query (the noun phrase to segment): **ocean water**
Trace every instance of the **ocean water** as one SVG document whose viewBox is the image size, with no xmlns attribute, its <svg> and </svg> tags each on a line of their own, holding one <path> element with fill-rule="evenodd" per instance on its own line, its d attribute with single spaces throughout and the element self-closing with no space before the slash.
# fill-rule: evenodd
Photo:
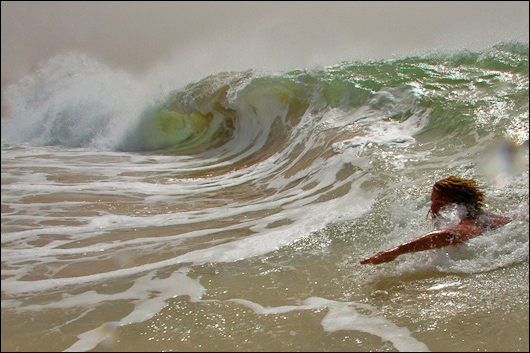
<svg viewBox="0 0 530 353">
<path fill-rule="evenodd" d="M 333 66 L 284 72 L 222 72 L 182 87 L 172 87 L 169 73 L 137 78 L 83 54 L 63 54 L 50 60 L 34 73 L 5 89 L 2 114 L 2 187 L 1 230 L 2 350 L 82 351 L 529 351 L 528 145 L 529 125 L 528 44 L 511 42 L 480 51 L 441 52 L 377 61 L 343 62 Z M 514 218 L 510 224 L 457 246 L 400 256 L 394 262 L 375 266 L 358 264 L 360 260 L 436 229 L 426 218 L 433 182 L 450 175 L 476 179 L 486 193 L 488 210 Z M 457 222 L 455 209 L 446 209 L 442 223 Z"/>
</svg>

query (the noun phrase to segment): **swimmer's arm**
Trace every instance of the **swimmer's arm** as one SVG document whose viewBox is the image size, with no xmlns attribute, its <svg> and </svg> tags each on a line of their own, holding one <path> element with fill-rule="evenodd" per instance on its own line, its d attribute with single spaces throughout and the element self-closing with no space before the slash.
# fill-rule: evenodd
<svg viewBox="0 0 530 353">
<path fill-rule="evenodd" d="M 482 232 L 479 228 L 473 225 L 465 224 L 460 224 L 460 225 L 450 228 L 434 231 L 426 234 L 412 241 L 400 245 L 396 247 L 379 253 L 367 259 L 362 260 L 360 264 L 378 264 L 391 261 L 400 255 L 408 253 L 440 248 L 451 245 L 457 244 L 480 235 Z"/>
<path fill-rule="evenodd" d="M 415 252 L 433 249 L 445 247 L 450 245 L 454 245 L 475 237 L 481 234 L 482 232 L 478 227 L 463 224 L 449 228 L 434 231 L 412 241 L 398 246 L 399 250 L 403 253 Z"/>
</svg>

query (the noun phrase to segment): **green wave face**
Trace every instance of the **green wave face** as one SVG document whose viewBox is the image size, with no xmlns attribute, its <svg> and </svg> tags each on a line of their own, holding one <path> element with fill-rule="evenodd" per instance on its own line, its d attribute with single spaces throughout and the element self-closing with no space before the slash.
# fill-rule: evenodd
<svg viewBox="0 0 530 353">
<path fill-rule="evenodd" d="M 180 154 L 204 152 L 225 145 L 234 149 L 236 154 L 257 144 L 264 148 L 272 143 L 279 145 L 278 136 L 286 142 L 296 126 L 308 116 L 316 122 L 335 109 L 351 115 L 365 113 L 366 117 L 377 111 L 388 119 L 404 121 L 420 110 L 429 111 L 429 123 L 418 137 L 426 140 L 452 138 L 469 134 L 479 125 L 479 134 L 486 134 L 499 128 L 508 129 L 512 119 L 502 117 L 525 116 L 528 105 L 528 45 L 517 43 L 506 43 L 481 52 L 461 52 L 456 54 L 425 57 L 411 57 L 390 61 L 344 63 L 320 70 L 298 71 L 274 75 L 253 72 L 223 73 L 210 76 L 170 95 L 163 104 L 147 110 L 131 139 L 133 143 L 124 143 L 123 149 L 146 150 Z M 314 131 L 304 131 L 310 135 Z"/>
</svg>

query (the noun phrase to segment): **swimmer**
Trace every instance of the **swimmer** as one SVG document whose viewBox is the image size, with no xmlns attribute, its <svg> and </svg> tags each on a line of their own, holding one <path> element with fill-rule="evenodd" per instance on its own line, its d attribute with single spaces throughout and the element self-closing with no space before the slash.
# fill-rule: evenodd
<svg viewBox="0 0 530 353">
<path fill-rule="evenodd" d="M 466 180 L 451 176 L 435 183 L 432 190 L 431 197 L 431 205 L 427 218 L 430 214 L 433 219 L 437 218 L 441 210 L 446 206 L 453 204 L 462 205 L 465 212 L 460 223 L 455 226 L 430 232 L 414 240 L 391 249 L 380 252 L 371 257 L 360 262 L 362 264 L 378 264 L 392 261 L 400 255 L 407 253 L 422 251 L 458 244 L 475 237 L 481 235 L 484 231 L 497 228 L 511 222 L 510 218 L 493 214 L 483 210 L 484 203 L 484 195 L 479 189 L 474 180 Z"/>
</svg>

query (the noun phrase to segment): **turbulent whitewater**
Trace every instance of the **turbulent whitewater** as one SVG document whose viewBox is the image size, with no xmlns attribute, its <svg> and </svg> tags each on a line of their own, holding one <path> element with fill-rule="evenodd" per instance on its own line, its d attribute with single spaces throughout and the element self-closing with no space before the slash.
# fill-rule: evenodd
<svg viewBox="0 0 530 353">
<path fill-rule="evenodd" d="M 334 66 L 277 73 L 254 71 L 217 73 L 183 87 L 172 87 L 173 72 L 140 78 L 105 66 L 90 56 L 74 53 L 57 56 L 3 93 L 2 134 L 2 350 L 269 350 L 273 351 L 316 350 L 385 351 L 528 350 L 528 140 L 529 134 L 528 43 L 502 43 L 480 52 L 462 51 L 365 62 L 342 62 Z M 476 179 L 486 193 L 488 210 L 514 218 L 513 223 L 454 247 L 406 255 L 391 263 L 378 266 L 359 266 L 363 258 L 434 229 L 426 217 L 432 183 L 450 175 Z M 454 222 L 456 216 L 448 209 L 445 222 Z"/>
</svg>

